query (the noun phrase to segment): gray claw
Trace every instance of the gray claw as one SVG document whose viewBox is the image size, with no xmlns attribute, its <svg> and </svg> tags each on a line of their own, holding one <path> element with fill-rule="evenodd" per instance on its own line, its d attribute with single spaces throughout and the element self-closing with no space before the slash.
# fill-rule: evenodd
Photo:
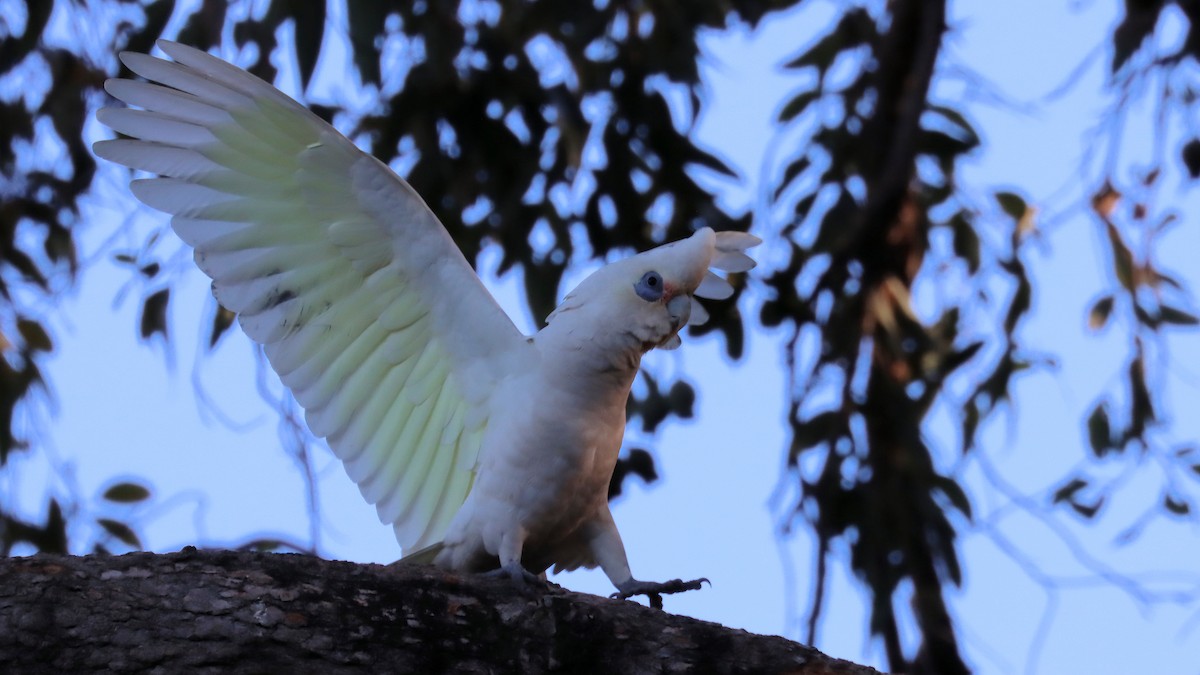
<svg viewBox="0 0 1200 675">
<path fill-rule="evenodd" d="M 632 579 L 619 587 L 617 593 L 613 593 L 610 597 L 620 599 L 626 599 L 638 595 L 645 595 L 655 609 L 663 609 L 662 594 L 671 594 L 701 589 L 703 583 L 708 583 L 711 587 L 711 583 L 706 577 L 685 582 L 680 579 L 671 580 L 664 582 L 649 582 Z"/>
<path fill-rule="evenodd" d="M 506 577 L 512 580 L 516 586 L 523 589 L 533 584 L 542 583 L 543 579 L 538 575 L 532 573 L 527 570 L 519 562 L 481 573 L 487 577 Z"/>
</svg>

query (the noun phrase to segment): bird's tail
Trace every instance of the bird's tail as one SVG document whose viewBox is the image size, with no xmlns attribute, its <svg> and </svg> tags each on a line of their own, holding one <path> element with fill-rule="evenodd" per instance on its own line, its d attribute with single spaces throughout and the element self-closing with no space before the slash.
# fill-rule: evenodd
<svg viewBox="0 0 1200 675">
<path fill-rule="evenodd" d="M 410 564 L 425 565 L 433 564 L 436 557 L 442 550 L 444 546 L 443 542 L 438 542 L 415 551 L 402 557 L 396 564 L 402 564 L 406 565 Z"/>
</svg>

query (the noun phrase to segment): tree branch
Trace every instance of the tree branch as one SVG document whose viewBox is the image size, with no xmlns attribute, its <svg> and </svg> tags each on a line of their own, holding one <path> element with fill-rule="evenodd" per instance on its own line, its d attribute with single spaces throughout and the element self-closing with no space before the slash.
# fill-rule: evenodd
<svg viewBox="0 0 1200 675">
<path fill-rule="evenodd" d="M 570 592 L 551 584 L 519 590 L 508 580 L 450 573 L 431 567 L 362 565 L 298 555 L 188 549 L 172 554 L 135 553 L 117 557 L 43 555 L 0 560 L 0 660 L 18 672 L 146 671 L 243 673 L 248 672 L 624 672 L 788 673 L 865 675 L 876 671 L 828 656 L 780 637 L 761 636 L 655 610 L 633 603 Z"/>
</svg>

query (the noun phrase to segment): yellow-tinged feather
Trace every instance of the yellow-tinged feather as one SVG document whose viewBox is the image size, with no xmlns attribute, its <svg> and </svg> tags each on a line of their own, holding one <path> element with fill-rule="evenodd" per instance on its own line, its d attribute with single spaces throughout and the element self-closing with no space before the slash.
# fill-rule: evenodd
<svg viewBox="0 0 1200 675">
<path fill-rule="evenodd" d="M 267 275 L 286 268 L 320 263 L 329 259 L 329 244 L 322 242 L 307 243 L 301 242 L 294 245 L 282 246 L 227 248 L 210 249 L 206 245 L 196 249 L 196 263 L 208 274 L 219 282 L 240 282 Z M 231 237 L 252 240 L 256 237 L 252 232 L 227 235 Z"/>
<path fill-rule="evenodd" d="M 162 144 L 129 139 L 113 139 L 95 142 L 93 149 L 98 156 L 136 169 L 155 173 L 169 177 L 202 180 L 205 176 L 217 172 L 228 172 L 225 168 L 205 157 L 195 150 Z"/>
<path fill-rule="evenodd" d="M 356 356 L 348 374 L 340 384 L 336 396 L 331 396 L 325 405 L 312 409 L 307 418 L 311 431 L 318 436 L 325 437 L 338 433 L 347 426 L 352 418 L 376 396 L 381 372 L 389 369 L 398 363 L 387 358 L 381 347 L 376 347 L 371 353 L 360 358 Z M 366 329 L 372 333 L 385 334 L 376 325 Z M 335 361 L 329 371 L 339 368 L 339 364 Z"/>
<path fill-rule="evenodd" d="M 285 383 L 294 371 L 311 362 L 323 363 L 333 358 L 332 354 L 344 347 L 345 343 L 330 344 L 331 336 L 345 333 L 344 327 L 336 326 L 323 316 L 332 306 L 329 301 L 318 297 L 305 300 L 311 304 L 311 312 L 301 325 L 278 342 L 265 344 L 265 351 L 273 368 Z M 357 288 L 358 282 L 346 274 L 346 285 L 353 283 Z M 330 289 L 323 286 L 321 296 L 326 296 Z"/>
<path fill-rule="evenodd" d="M 207 254 L 229 251 L 236 252 L 248 249 L 290 249 L 294 251 L 295 247 L 317 247 L 314 252 L 319 252 L 320 256 L 315 262 L 322 263 L 330 263 L 337 262 L 336 250 L 319 232 L 313 233 L 310 228 L 283 225 L 276 227 L 252 227 L 224 232 L 214 232 L 195 247 Z M 298 265 L 309 263 L 307 259 L 297 260 Z"/>
<path fill-rule="evenodd" d="M 262 101 L 255 109 L 235 109 L 230 111 L 232 118 L 241 129 L 258 143 L 267 147 L 283 149 L 303 148 L 317 140 L 317 133 L 308 124 L 300 125 L 292 124 L 290 119 L 280 124 L 281 116 L 277 115 L 278 105 L 268 101 Z"/>
<path fill-rule="evenodd" d="M 525 361 L 517 356 L 532 349 L 495 304 L 437 220 L 410 187 L 307 110 L 253 76 L 206 53 L 167 41 L 159 44 L 178 64 L 138 54 L 121 55 L 131 70 L 159 84 L 114 80 L 105 85 L 115 97 L 147 109 L 103 111 L 99 118 L 135 137 L 97 144 L 99 156 L 168 177 L 135 182 L 133 192 L 146 203 L 176 216 L 172 223 L 183 240 L 196 248 L 198 265 L 214 279 L 214 294 L 239 317 L 248 336 L 263 344 L 269 361 L 306 409 L 313 431 L 325 434 L 368 500 L 379 505 L 381 518 L 392 523 L 405 545 L 440 538 L 470 489 L 488 417 L 487 407 L 494 384 Z"/>
<path fill-rule="evenodd" d="M 298 145 L 307 145 L 318 140 L 324 131 L 325 124 L 315 114 L 284 96 L 281 101 L 263 97 L 258 100 L 258 124 L 265 124 L 282 135 L 289 138 L 289 144 Z M 314 120 L 320 121 L 320 125 L 313 125 Z"/>
<path fill-rule="evenodd" d="M 296 393 L 298 402 L 306 408 L 316 403 L 316 393 L 309 391 L 321 377 L 335 358 L 349 348 L 357 340 L 362 339 L 364 334 L 360 327 L 351 325 L 339 324 L 318 319 L 309 320 L 308 327 L 323 331 L 322 339 L 315 341 L 315 352 L 307 354 L 298 354 L 297 367 L 287 372 L 281 372 L 272 360 L 272 366 L 276 367 L 282 382 Z M 382 336 L 378 335 L 373 336 L 382 340 Z"/>
<path fill-rule="evenodd" d="M 465 405 L 457 405 L 452 411 L 450 419 L 445 423 L 442 435 L 438 442 L 439 446 L 456 446 L 464 430 L 465 409 Z M 456 396 L 460 396 L 458 383 L 454 379 L 452 375 L 448 373 L 446 387 L 450 388 Z"/>
<path fill-rule="evenodd" d="M 223 306 L 238 312 L 254 314 L 269 310 L 283 298 L 289 297 L 302 302 L 320 295 L 323 286 L 345 273 L 343 265 L 334 260 L 323 260 L 299 268 L 279 267 L 257 276 L 235 281 L 223 281 L 218 287 Z M 224 299 L 237 298 L 227 303 Z"/>
<path fill-rule="evenodd" d="M 416 293 L 405 293 L 397 301 L 390 304 L 380 315 L 379 322 L 381 326 L 390 331 L 404 331 L 415 324 L 426 316 L 428 312 L 419 301 Z"/>
<path fill-rule="evenodd" d="M 384 424 L 386 419 L 391 412 L 395 401 L 415 363 L 415 359 L 408 363 L 392 365 L 381 373 L 376 374 L 379 380 L 364 405 L 355 411 L 348 425 L 340 430 L 329 435 L 327 440 L 335 455 L 344 462 L 356 459 L 361 454 Z"/>
<path fill-rule="evenodd" d="M 366 498 L 367 494 L 364 487 L 368 480 L 376 480 L 385 487 L 389 484 L 384 475 L 388 464 L 394 461 L 404 461 L 407 450 L 397 446 L 398 440 L 416 411 L 413 407 L 391 405 L 385 415 L 375 417 L 375 428 L 361 430 L 362 442 L 353 444 L 340 443 L 330 445 L 345 464 L 347 473 L 359 486 Z M 411 369 L 409 364 L 401 364 L 394 369 L 395 377 L 403 380 Z M 379 500 L 368 498 L 368 502 L 373 504 Z"/>
<path fill-rule="evenodd" d="M 250 107 L 253 98 L 231 88 L 226 84 L 211 80 L 179 64 L 161 60 L 145 54 L 124 51 L 120 56 L 122 62 L 137 74 L 145 78 L 191 94 L 211 105 L 216 105 L 225 109 Z"/>
<path fill-rule="evenodd" d="M 340 247 L 352 247 L 364 245 L 370 245 L 377 246 L 390 244 L 386 231 L 376 222 L 364 217 L 342 219 L 331 223 L 326 230 L 327 236 L 330 242 Z"/>
<path fill-rule="evenodd" d="M 463 452 L 463 436 L 459 435 L 450 448 L 444 447 L 441 452 L 453 449 L 454 462 L 452 470 L 448 473 L 445 485 L 440 494 L 436 496 L 433 509 L 427 518 L 427 526 L 411 546 L 420 548 L 440 538 L 440 533 L 446 531 L 459 506 L 465 500 L 473 480 L 473 473 L 458 471 L 459 458 Z"/>
<path fill-rule="evenodd" d="M 264 200 L 253 198 L 235 197 L 197 186 L 211 194 L 209 203 L 191 202 L 181 205 L 171 212 L 191 218 L 243 222 L 270 227 L 287 227 L 292 223 L 301 223 L 310 222 L 314 215 L 303 204 L 277 200 Z M 203 198 L 205 194 L 189 195 L 190 197 Z"/>
<path fill-rule="evenodd" d="M 450 387 L 444 383 L 433 402 L 433 408 L 413 450 L 414 459 L 402 476 L 399 483 L 378 506 L 381 513 L 389 513 L 389 520 L 412 524 L 404 529 L 408 536 L 401 540 L 401 545 L 412 545 L 422 534 L 430 516 L 436 508 L 436 497 L 440 495 L 445 483 L 445 474 L 453 465 L 453 456 L 440 443 L 443 429 L 459 400 Z"/>
<path fill-rule="evenodd" d="M 415 324 L 407 328 L 390 331 L 382 349 L 387 359 L 392 362 L 398 363 L 408 360 L 422 352 L 430 338 L 428 328 L 422 325 Z"/>
<path fill-rule="evenodd" d="M 412 404 L 418 404 L 435 395 L 445 380 L 450 370 L 450 364 L 439 348 L 433 346 L 429 351 L 437 357 L 428 359 L 424 367 L 419 363 L 403 393 L 403 397 Z"/>
<path fill-rule="evenodd" d="M 194 95 L 146 82 L 113 78 L 105 81 L 104 88 L 112 96 L 129 104 L 156 111 L 172 118 L 210 128 L 231 121 L 229 113 L 217 106 L 211 105 Z"/>
<path fill-rule="evenodd" d="M 255 154 L 252 149 L 257 146 L 229 145 L 243 140 L 244 133 L 234 125 L 230 124 L 213 129 L 214 136 L 221 142 L 196 148 L 201 154 L 230 171 L 242 175 L 250 176 L 263 180 L 273 180 L 286 183 L 292 181 L 298 166 L 295 153 L 272 149 L 263 154 Z"/>
<path fill-rule="evenodd" d="M 389 447 L 374 449 L 372 456 L 383 456 L 385 461 L 377 466 L 375 473 L 367 476 L 360 482 L 360 489 L 369 502 L 374 503 L 379 507 L 381 520 L 385 522 L 394 521 L 399 513 L 383 509 L 381 503 L 396 494 L 402 477 L 419 455 L 420 447 L 416 444 L 427 424 L 435 406 L 435 401 L 427 400 L 421 404 L 411 408 L 406 423 Z"/>
<path fill-rule="evenodd" d="M 314 368 L 303 368 L 293 373 L 293 378 L 298 380 L 302 376 L 317 375 L 305 382 L 294 386 L 297 401 L 306 409 L 323 408 L 329 404 L 332 397 L 341 394 L 344 383 L 357 369 L 366 365 L 368 359 L 384 341 L 387 334 L 372 323 L 361 330 L 351 326 L 347 331 L 354 336 L 348 345 L 331 360 L 322 362 L 313 361 Z"/>
<path fill-rule="evenodd" d="M 276 201 L 282 206 L 295 208 L 297 214 L 304 215 L 303 204 L 305 195 L 294 186 L 269 178 L 262 178 L 226 170 L 206 174 L 193 179 L 196 183 L 230 196 Z"/>
<path fill-rule="evenodd" d="M 105 108 L 97 112 L 98 121 L 127 136 L 150 142 L 159 142 L 187 148 L 214 142 L 216 139 L 211 130 L 203 126 L 179 120 L 164 114 L 146 110 Z"/>
</svg>

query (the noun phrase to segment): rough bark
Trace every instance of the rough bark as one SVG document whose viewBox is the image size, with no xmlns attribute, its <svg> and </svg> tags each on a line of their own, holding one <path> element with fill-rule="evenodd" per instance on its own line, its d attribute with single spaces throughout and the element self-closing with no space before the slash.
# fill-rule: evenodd
<svg viewBox="0 0 1200 675">
<path fill-rule="evenodd" d="M 329 673 L 358 672 L 467 673 L 550 672 L 867 674 L 875 670 L 828 657 L 812 648 L 778 637 L 757 635 L 616 600 L 569 592 L 551 584 L 519 590 L 509 580 L 454 574 L 423 566 L 390 567 L 329 561 L 302 555 L 188 550 L 172 554 L 135 553 L 117 557 L 39 555 L 35 557 L 0 559 L 0 671 L 21 673 L 110 671 L 114 672 Z"/>
</svg>

